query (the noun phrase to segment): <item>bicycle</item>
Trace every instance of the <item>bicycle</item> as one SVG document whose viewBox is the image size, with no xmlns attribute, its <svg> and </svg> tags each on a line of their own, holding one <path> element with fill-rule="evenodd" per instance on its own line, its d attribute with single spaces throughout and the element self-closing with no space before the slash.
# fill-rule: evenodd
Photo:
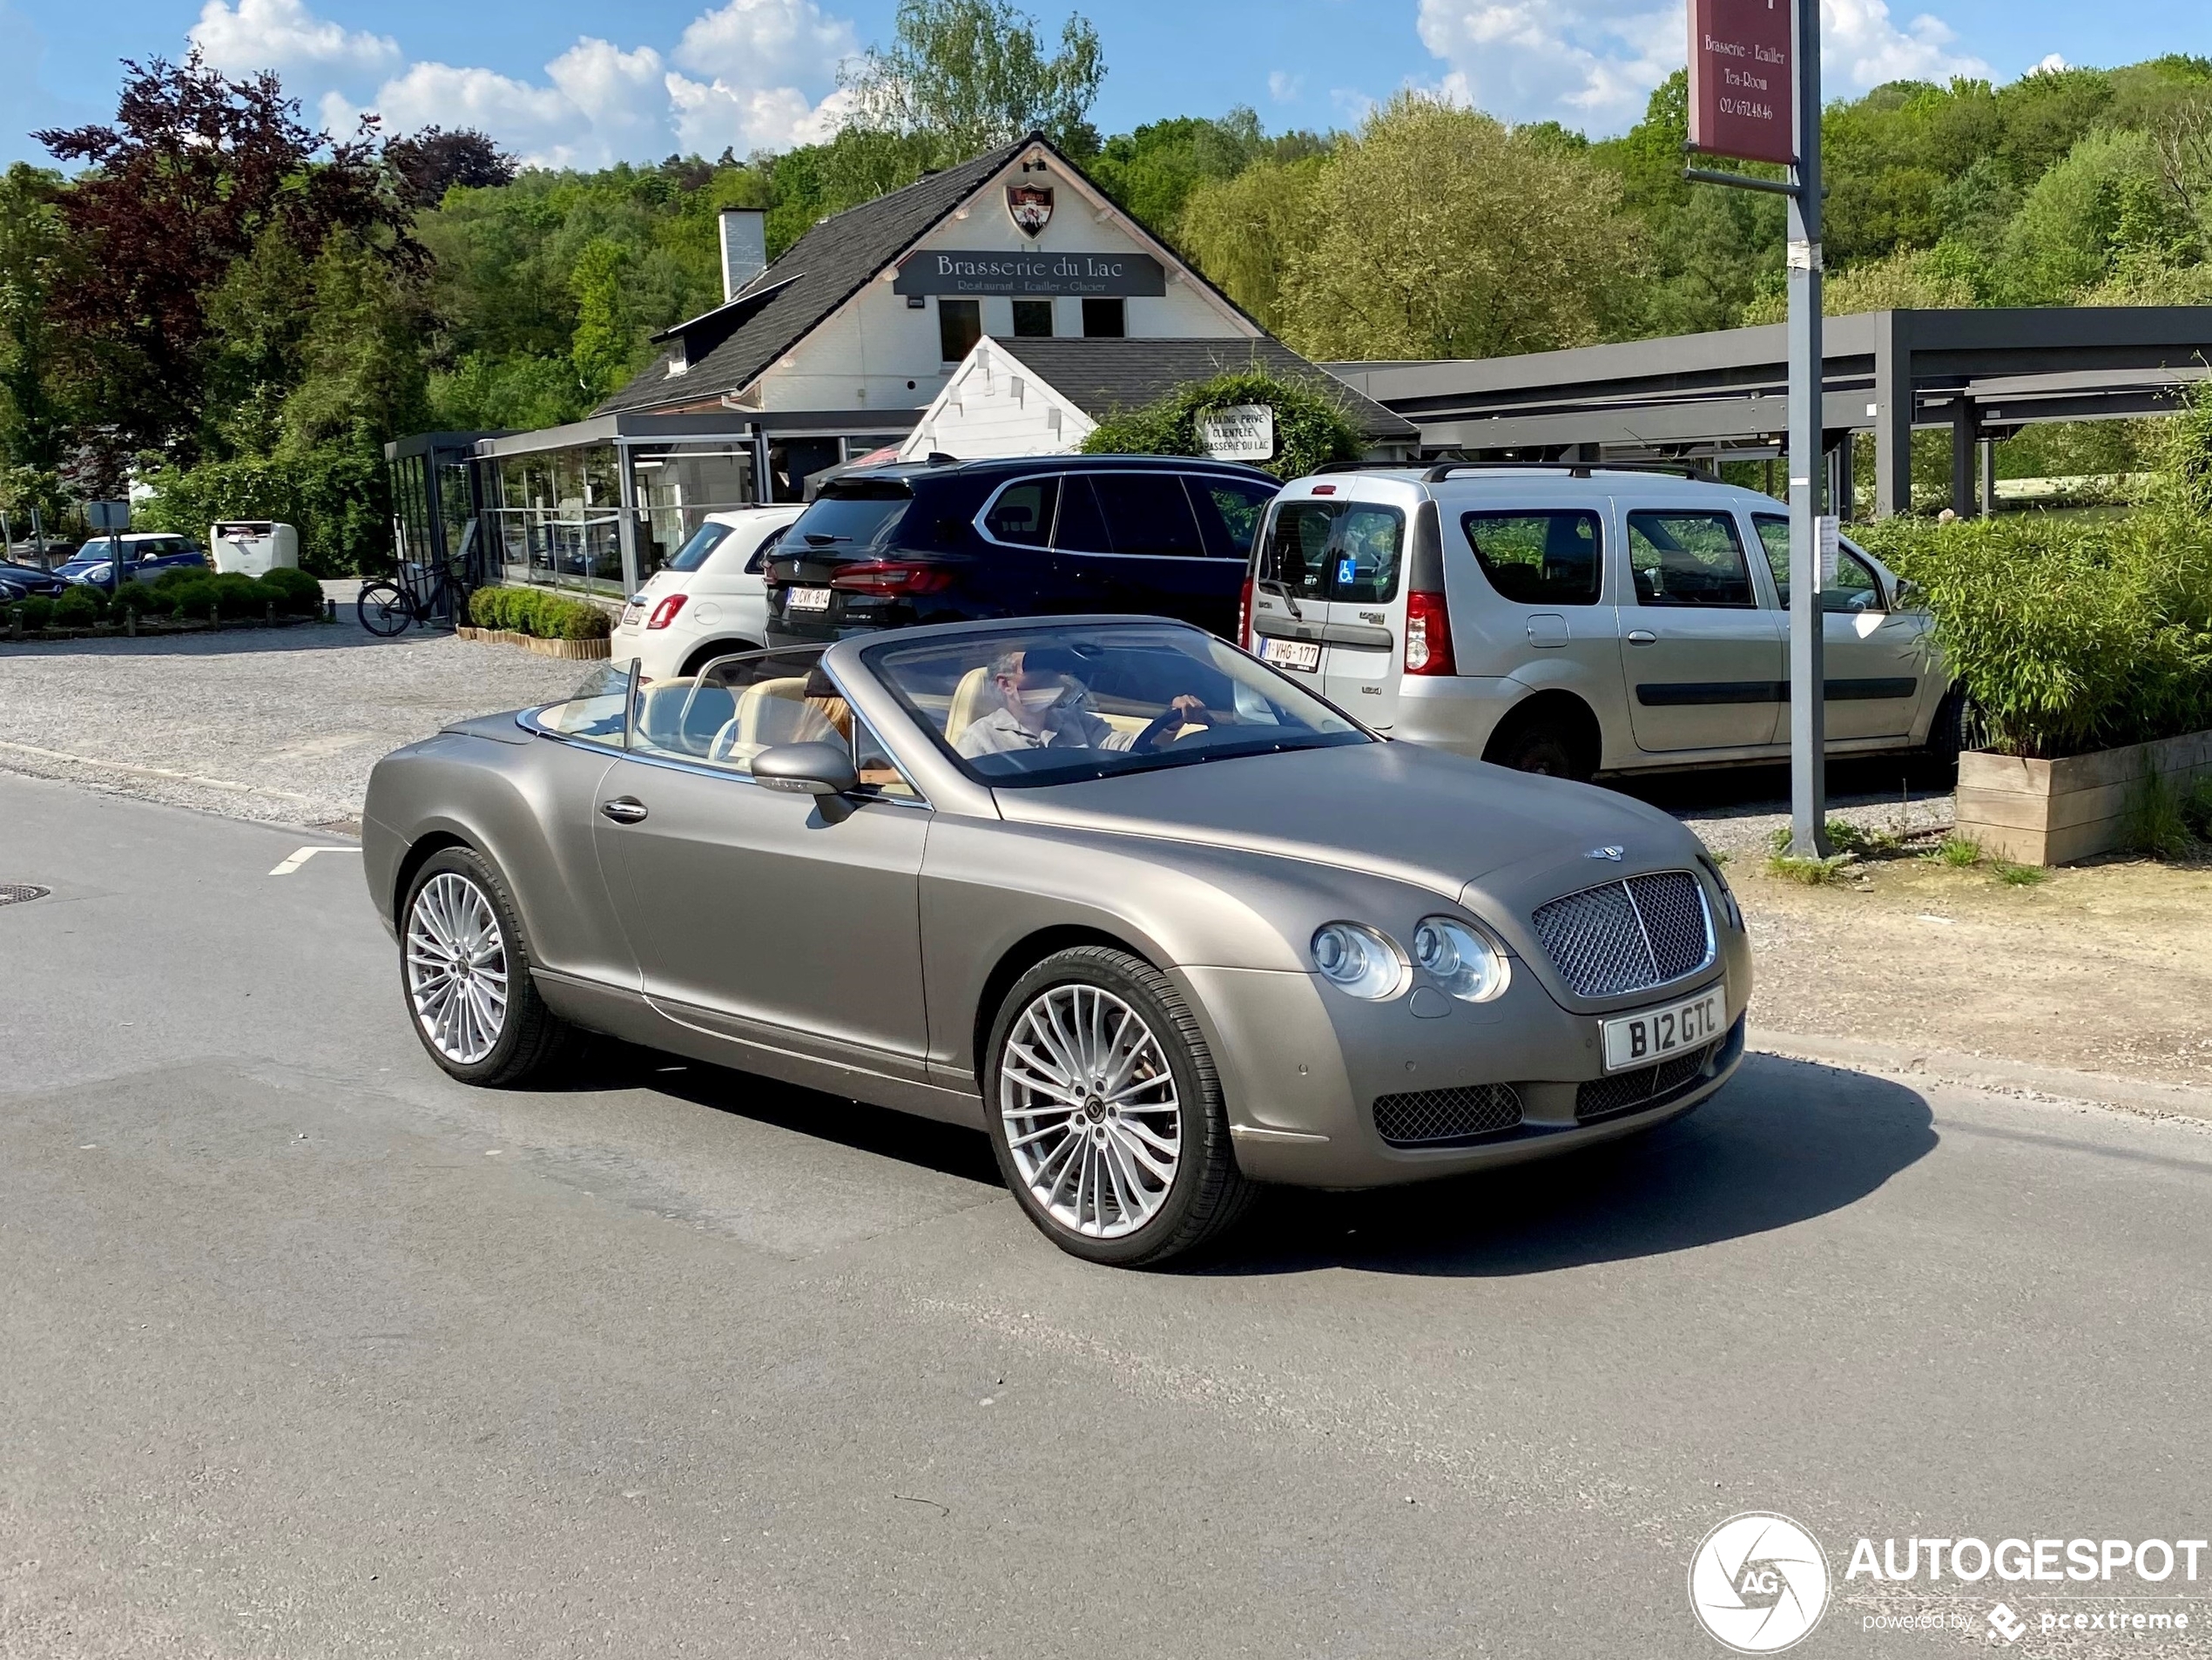
<svg viewBox="0 0 2212 1660">
<path fill-rule="evenodd" d="M 366 631 L 382 638 L 395 638 L 413 623 L 431 628 L 440 617 L 453 622 L 460 617 L 463 591 L 442 566 L 425 570 L 420 566 L 402 566 L 400 580 L 378 579 L 364 584 L 356 602 L 357 617 Z M 419 585 L 427 578 L 427 591 L 419 591 Z"/>
</svg>

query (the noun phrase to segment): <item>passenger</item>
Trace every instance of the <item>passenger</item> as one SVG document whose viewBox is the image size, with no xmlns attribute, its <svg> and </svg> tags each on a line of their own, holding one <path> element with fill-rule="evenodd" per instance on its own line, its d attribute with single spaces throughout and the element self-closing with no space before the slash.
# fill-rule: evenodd
<svg viewBox="0 0 2212 1660">
<path fill-rule="evenodd" d="M 1084 662 L 1075 653 L 1059 647 L 1005 651 L 991 665 L 991 681 L 1001 707 L 971 722 L 955 743 L 958 752 L 967 757 L 1047 747 L 1144 752 L 1157 750 L 1186 725 L 1211 726 L 1213 718 L 1201 699 L 1188 693 L 1176 697 L 1158 717 L 1137 732 L 1118 731 L 1088 708 Z"/>
<path fill-rule="evenodd" d="M 835 684 L 819 667 L 810 669 L 802 690 L 802 697 L 806 708 L 833 729 L 837 736 L 850 744 L 853 733 L 853 715 L 848 703 Z M 819 741 L 820 734 L 810 732 L 809 737 Z"/>
</svg>

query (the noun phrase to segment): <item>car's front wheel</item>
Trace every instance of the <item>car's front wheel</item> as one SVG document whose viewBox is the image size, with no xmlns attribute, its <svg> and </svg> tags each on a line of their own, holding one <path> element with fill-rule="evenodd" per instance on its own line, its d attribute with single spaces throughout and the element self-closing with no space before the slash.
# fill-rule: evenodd
<svg viewBox="0 0 2212 1660">
<path fill-rule="evenodd" d="M 466 847 L 442 848 L 426 860 L 411 882 L 401 914 L 401 984 L 415 1034 L 437 1065 L 457 1080 L 483 1086 L 517 1085 L 546 1070 L 570 1050 L 577 1035 L 543 1002 L 532 978 L 527 946 L 511 898 L 489 863 Z"/>
<path fill-rule="evenodd" d="M 990 1134 L 1002 1175 L 1032 1221 L 1062 1249 L 1092 1261 L 1129 1266 L 1157 1264 L 1192 1250 L 1236 1222 L 1254 1191 L 1236 1164 L 1216 1070 L 1198 1026 L 1170 980 L 1138 957 L 1106 947 L 1081 947 L 1059 953 L 1034 967 L 1016 982 L 997 1014 L 989 1039 L 986 1085 Z"/>
</svg>

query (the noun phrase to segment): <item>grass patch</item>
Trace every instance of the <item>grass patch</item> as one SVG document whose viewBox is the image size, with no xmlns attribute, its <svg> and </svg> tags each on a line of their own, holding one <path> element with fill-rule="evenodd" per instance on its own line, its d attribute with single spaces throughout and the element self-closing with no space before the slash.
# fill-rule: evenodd
<svg viewBox="0 0 2212 1660">
<path fill-rule="evenodd" d="M 2165 774 L 2147 772 L 2131 792 L 2124 811 L 2121 829 L 2121 844 L 2126 849 L 2161 860 L 2183 859 L 2195 850 L 2196 840 L 2185 811 L 2183 798 Z"/>
<path fill-rule="evenodd" d="M 2018 864 L 2000 860 L 1991 861 L 1991 871 L 2000 882 L 2012 887 L 2031 887 L 2041 884 L 2048 880 L 2051 873 L 2044 867 Z"/>
<path fill-rule="evenodd" d="M 1800 857 L 1776 851 L 1767 859 L 1766 868 L 1770 875 L 1806 886 L 1829 885 L 1840 881 L 1845 867 L 1851 862 L 1852 854 L 1841 853 L 1824 858 Z"/>
<path fill-rule="evenodd" d="M 1980 863 L 1984 855 L 1979 844 L 1973 839 L 1954 834 L 1946 836 L 1939 844 L 1919 856 L 1928 862 L 1954 868 L 1970 868 Z"/>
</svg>

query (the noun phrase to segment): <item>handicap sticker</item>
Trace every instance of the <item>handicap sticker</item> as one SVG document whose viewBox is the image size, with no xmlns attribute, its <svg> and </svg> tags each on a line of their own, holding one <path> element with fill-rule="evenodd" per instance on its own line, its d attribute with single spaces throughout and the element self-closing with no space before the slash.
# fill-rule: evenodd
<svg viewBox="0 0 2212 1660">
<path fill-rule="evenodd" d="M 1352 585 L 1356 580 L 1356 562 L 1353 557 L 1346 556 L 1340 559 L 1338 569 L 1336 581 L 1342 585 Z"/>
</svg>

